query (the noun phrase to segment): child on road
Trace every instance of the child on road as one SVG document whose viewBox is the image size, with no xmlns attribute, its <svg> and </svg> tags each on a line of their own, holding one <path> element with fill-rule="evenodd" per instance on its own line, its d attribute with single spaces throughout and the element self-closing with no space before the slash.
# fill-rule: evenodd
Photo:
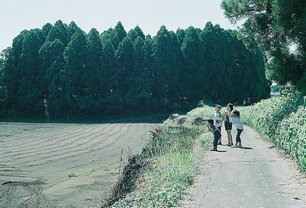
<svg viewBox="0 0 306 208">
<path fill-rule="evenodd" d="M 243 125 L 241 121 L 240 120 L 240 112 L 236 110 L 235 109 L 232 113 L 230 120 L 231 120 L 231 123 L 235 125 L 237 129 L 236 141 L 236 145 L 233 147 L 236 147 L 241 148 L 242 146 L 241 142 L 241 138 L 240 137 L 243 130 Z"/>
<path fill-rule="evenodd" d="M 221 133 L 218 128 L 214 125 L 214 121 L 212 119 L 208 119 L 210 120 L 207 120 L 207 126 L 210 132 L 212 132 L 214 136 L 213 143 L 213 149 L 210 150 L 212 151 L 217 151 L 217 145 L 219 138 L 220 140 L 221 134 Z"/>
</svg>

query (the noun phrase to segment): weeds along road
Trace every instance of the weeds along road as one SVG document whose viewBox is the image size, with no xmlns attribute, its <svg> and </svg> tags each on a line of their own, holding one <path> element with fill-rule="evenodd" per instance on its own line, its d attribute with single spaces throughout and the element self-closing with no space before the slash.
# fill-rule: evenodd
<svg viewBox="0 0 306 208">
<path fill-rule="evenodd" d="M 294 163 L 287 158 L 278 150 L 258 137 L 257 132 L 246 126 L 242 136 L 242 144 L 247 148 L 243 149 L 230 148 L 225 146 L 218 146 L 222 152 L 211 152 L 207 153 L 206 163 L 201 174 L 197 177 L 196 182 L 190 189 L 190 194 L 181 205 L 185 208 L 278 208 L 302 208 L 306 207 L 305 201 L 306 195 L 306 186 L 305 175 L 300 175 Z M 222 132 L 222 138 L 224 144 L 227 139 L 226 132 Z"/>
<path fill-rule="evenodd" d="M 141 151 L 147 140 L 148 136 L 148 131 L 157 124 L 141 123 L 84 124 L 53 124 L 48 123 L 44 124 L 24 123 L 0 123 L 0 208 L 15 207 L 38 207 L 42 208 L 47 207 L 99 207 L 109 193 L 111 188 L 117 182 L 121 153 L 125 163 L 129 154 L 135 154 Z"/>
</svg>

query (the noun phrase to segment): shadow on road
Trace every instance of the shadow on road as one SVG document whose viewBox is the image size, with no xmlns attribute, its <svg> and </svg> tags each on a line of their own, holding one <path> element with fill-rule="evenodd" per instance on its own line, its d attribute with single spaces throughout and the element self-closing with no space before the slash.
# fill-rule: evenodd
<svg viewBox="0 0 306 208">
<path fill-rule="evenodd" d="M 252 150 L 254 148 L 248 147 L 242 147 L 239 149 L 245 149 Z"/>
</svg>

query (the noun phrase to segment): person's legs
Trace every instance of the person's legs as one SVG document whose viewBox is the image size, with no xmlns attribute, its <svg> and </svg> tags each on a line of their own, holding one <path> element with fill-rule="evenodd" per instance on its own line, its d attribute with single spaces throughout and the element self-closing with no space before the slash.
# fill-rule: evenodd
<svg viewBox="0 0 306 208">
<path fill-rule="evenodd" d="M 213 147 L 214 150 L 217 150 L 217 145 L 219 138 L 217 134 L 214 134 Z"/>
<path fill-rule="evenodd" d="M 222 145 L 221 138 L 222 137 L 221 132 L 221 126 L 219 127 L 217 127 L 220 132 L 220 137 L 218 141 L 218 144 L 221 145 Z"/>
<path fill-rule="evenodd" d="M 237 145 L 241 145 L 241 140 L 240 136 L 243 130 L 241 129 L 237 129 L 236 142 Z"/>
<path fill-rule="evenodd" d="M 226 130 L 228 138 L 228 144 L 229 146 L 233 145 L 232 137 L 231 132 L 231 130 L 227 129 L 229 130 Z"/>
</svg>

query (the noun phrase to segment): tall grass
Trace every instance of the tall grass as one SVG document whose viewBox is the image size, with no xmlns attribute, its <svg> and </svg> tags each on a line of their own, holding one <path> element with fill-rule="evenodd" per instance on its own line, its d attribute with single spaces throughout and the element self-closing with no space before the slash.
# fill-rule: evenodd
<svg viewBox="0 0 306 208">
<path fill-rule="evenodd" d="M 130 193 L 124 198 L 116 202 L 112 207 L 174 207 L 186 192 L 186 190 L 192 183 L 196 174 L 197 174 L 204 158 L 204 153 L 207 148 L 209 139 L 208 135 L 201 134 L 206 131 L 206 127 L 197 127 L 195 128 L 173 128 L 159 129 L 157 133 L 155 133 L 148 145 L 144 149 L 141 156 L 144 160 L 150 161 L 149 165 L 143 168 L 137 180 L 137 186 L 134 191 Z"/>
</svg>

